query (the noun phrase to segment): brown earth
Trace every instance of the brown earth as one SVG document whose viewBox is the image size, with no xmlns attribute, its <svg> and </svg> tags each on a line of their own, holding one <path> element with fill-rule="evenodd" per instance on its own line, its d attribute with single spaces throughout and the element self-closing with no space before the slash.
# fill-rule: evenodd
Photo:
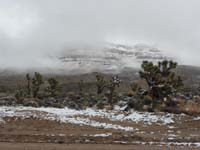
<svg viewBox="0 0 200 150">
<path fill-rule="evenodd" d="M 178 146 L 180 147 L 174 146 L 156 146 L 150 145 L 152 146 L 146 145 L 121 145 L 115 144 L 115 145 L 93 144 L 57 144 L 41 143 L 43 144 L 35 143 L 0 143 L 0 149 L 3 150 L 169 150 L 167 149 L 174 150 L 200 150 L 196 147 L 190 147 Z"/>
<path fill-rule="evenodd" d="M 61 123 L 54 121 L 43 120 L 39 120 L 34 118 L 25 119 L 17 118 L 4 118 L 5 123 L 0 124 L 0 150 L 28 149 L 32 150 L 37 149 L 56 149 L 89 149 L 118 149 L 122 150 L 137 149 L 152 150 L 169 148 L 165 145 L 160 146 L 159 142 L 200 142 L 200 120 L 192 120 L 189 116 L 185 116 L 184 119 L 176 118 L 175 124 L 167 125 L 160 125 L 156 124 L 148 125 L 143 122 L 135 122 L 123 121 L 123 122 L 104 119 L 95 117 L 89 119 L 94 120 L 100 122 L 116 124 L 123 126 L 128 126 L 140 129 L 137 131 L 133 131 L 129 132 L 120 130 L 110 129 L 106 129 L 94 127 L 83 125 L 77 125 L 69 123 Z M 173 146 L 171 144 L 169 149 L 194 149 L 192 150 L 200 149 L 199 147 L 187 146 Z M 106 137 L 94 136 L 97 134 L 103 134 L 103 133 L 112 135 Z M 146 145 L 142 145 L 137 143 L 138 141 L 145 142 Z M 158 144 L 152 144 L 149 142 L 158 142 Z M 78 116 L 83 118 L 87 116 Z"/>
</svg>

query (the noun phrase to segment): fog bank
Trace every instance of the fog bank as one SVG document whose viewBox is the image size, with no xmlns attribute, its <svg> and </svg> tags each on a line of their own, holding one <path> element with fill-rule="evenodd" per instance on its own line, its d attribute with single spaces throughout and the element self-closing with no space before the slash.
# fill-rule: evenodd
<svg viewBox="0 0 200 150">
<path fill-rule="evenodd" d="M 70 53 L 72 48 L 84 48 L 86 53 L 92 53 L 86 49 L 90 49 L 99 50 L 106 43 L 126 44 L 133 45 L 139 43 L 143 43 L 153 45 L 174 56 L 178 59 L 181 64 L 200 66 L 199 56 L 200 54 L 200 28 L 199 30 L 200 22 L 199 18 L 200 10 L 200 0 L 194 0 L 187 1 L 179 0 L 169 0 L 165 1 L 157 0 L 91 0 L 42 0 L 38 1 L 34 0 L 0 0 L 0 68 L 16 68 L 20 69 L 37 68 L 51 68 L 64 67 L 57 58 L 63 50 Z"/>
</svg>

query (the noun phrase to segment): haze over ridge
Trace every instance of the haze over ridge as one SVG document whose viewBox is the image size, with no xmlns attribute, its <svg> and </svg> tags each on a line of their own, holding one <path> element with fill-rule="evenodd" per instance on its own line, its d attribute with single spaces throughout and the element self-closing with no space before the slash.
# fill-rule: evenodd
<svg viewBox="0 0 200 150">
<path fill-rule="evenodd" d="M 31 0 L 0 0 L 0 56 L 0 68 L 15 68 L 46 67 L 54 68 L 61 65 L 57 58 L 63 50 L 69 51 L 73 48 L 96 49 L 101 49 L 107 41 L 110 43 L 134 45 L 138 43 L 143 43 L 152 45 L 168 53 L 177 57 L 181 64 L 200 66 L 199 55 L 200 45 L 198 41 L 200 38 L 199 28 L 200 24 L 199 18 L 200 11 L 198 7 L 200 3 L 198 0 L 185 1 L 179 0 L 170 0 L 166 1 L 154 0 L 150 1 L 142 0 L 93 0 L 61 0 L 57 1 L 53 0 L 43 0 L 39 1 Z M 86 50 L 85 53 L 92 53 Z"/>
</svg>

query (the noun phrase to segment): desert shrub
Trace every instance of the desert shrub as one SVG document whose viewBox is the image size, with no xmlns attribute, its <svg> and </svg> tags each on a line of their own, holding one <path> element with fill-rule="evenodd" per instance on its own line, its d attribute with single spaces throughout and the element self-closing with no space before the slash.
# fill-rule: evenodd
<svg viewBox="0 0 200 150">
<path fill-rule="evenodd" d="M 178 108 L 184 112 L 184 113 L 192 115 L 194 114 L 195 115 L 200 114 L 200 104 L 197 103 L 191 100 L 187 101 L 183 101 L 183 100 L 179 102 L 178 107 Z"/>
<path fill-rule="evenodd" d="M 104 103 L 101 99 L 100 101 L 98 101 L 96 105 L 98 109 L 103 109 L 105 105 L 105 101 Z"/>
<path fill-rule="evenodd" d="M 38 102 L 34 101 L 24 101 L 23 104 L 25 106 L 38 107 L 39 107 L 39 106 Z"/>
<path fill-rule="evenodd" d="M 142 110 L 142 106 L 141 99 L 138 99 L 137 97 L 137 99 L 133 97 L 129 99 L 127 103 L 127 108 L 125 110 L 127 111 L 131 109 L 140 110 Z"/>
<path fill-rule="evenodd" d="M 63 108 L 65 107 L 63 104 L 59 103 L 55 103 L 50 107 Z"/>
<path fill-rule="evenodd" d="M 135 95 L 137 95 L 141 89 L 141 87 L 136 83 L 134 82 L 130 84 L 130 87 L 132 91 L 134 94 Z"/>
<path fill-rule="evenodd" d="M 134 95 L 136 94 L 132 91 L 128 91 L 125 96 L 130 97 L 136 96 Z"/>
<path fill-rule="evenodd" d="M 143 100 L 143 104 L 146 105 L 150 105 L 152 102 L 152 97 L 149 96 L 149 95 L 145 95 L 147 96 L 144 96 Z"/>
<path fill-rule="evenodd" d="M 71 91 L 67 93 L 67 96 L 71 99 L 75 98 L 77 94 L 74 92 Z"/>
<path fill-rule="evenodd" d="M 185 110 L 190 112 L 193 113 L 199 113 L 200 115 L 200 105 L 194 102 L 190 101 L 189 101 L 186 103 Z"/>
<path fill-rule="evenodd" d="M 178 99 L 176 102 L 177 106 L 176 104 L 176 107 L 170 107 L 170 106 L 163 108 L 163 111 L 171 113 L 181 114 L 182 113 L 194 116 L 199 116 L 200 114 L 200 104 L 199 104 L 192 100 L 186 100 L 186 101 L 182 99 Z"/>
</svg>

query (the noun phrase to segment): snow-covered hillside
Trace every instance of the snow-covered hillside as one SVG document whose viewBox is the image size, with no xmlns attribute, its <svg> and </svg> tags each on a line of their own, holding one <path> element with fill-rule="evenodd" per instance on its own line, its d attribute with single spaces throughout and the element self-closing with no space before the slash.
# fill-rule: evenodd
<svg viewBox="0 0 200 150">
<path fill-rule="evenodd" d="M 140 65 L 142 61 L 146 60 L 155 62 L 166 59 L 171 59 L 171 57 L 166 55 L 165 53 L 160 50 L 154 47 L 143 44 L 137 44 L 133 46 L 122 45 L 114 44 L 106 44 L 103 49 L 74 49 L 69 52 L 69 50 L 65 50 L 62 55 L 59 59 L 67 66 L 73 66 L 74 68 L 78 68 L 83 69 L 83 68 L 95 70 L 95 69 L 100 70 L 119 70 L 128 67 L 138 68 Z"/>
<path fill-rule="evenodd" d="M 67 48 L 50 55 L 46 55 L 39 60 L 35 61 L 38 63 L 33 63 L 34 65 L 29 67 L 25 67 L 21 66 L 20 68 L 16 67 L 8 67 L 4 68 L 4 67 L 0 69 L 0 74 L 8 76 L 9 75 L 21 73 L 24 74 L 28 72 L 38 71 L 44 74 L 77 74 L 94 72 L 98 72 L 100 71 L 106 73 L 118 73 L 128 68 L 132 68 L 139 69 L 142 61 L 146 60 L 155 62 L 160 61 L 166 59 L 171 59 L 173 58 L 159 49 L 145 44 L 137 44 L 133 46 L 117 44 L 111 44 L 106 43 L 105 45 L 102 44 L 99 48 L 95 47 L 85 46 L 88 48 L 75 48 Z"/>
</svg>

